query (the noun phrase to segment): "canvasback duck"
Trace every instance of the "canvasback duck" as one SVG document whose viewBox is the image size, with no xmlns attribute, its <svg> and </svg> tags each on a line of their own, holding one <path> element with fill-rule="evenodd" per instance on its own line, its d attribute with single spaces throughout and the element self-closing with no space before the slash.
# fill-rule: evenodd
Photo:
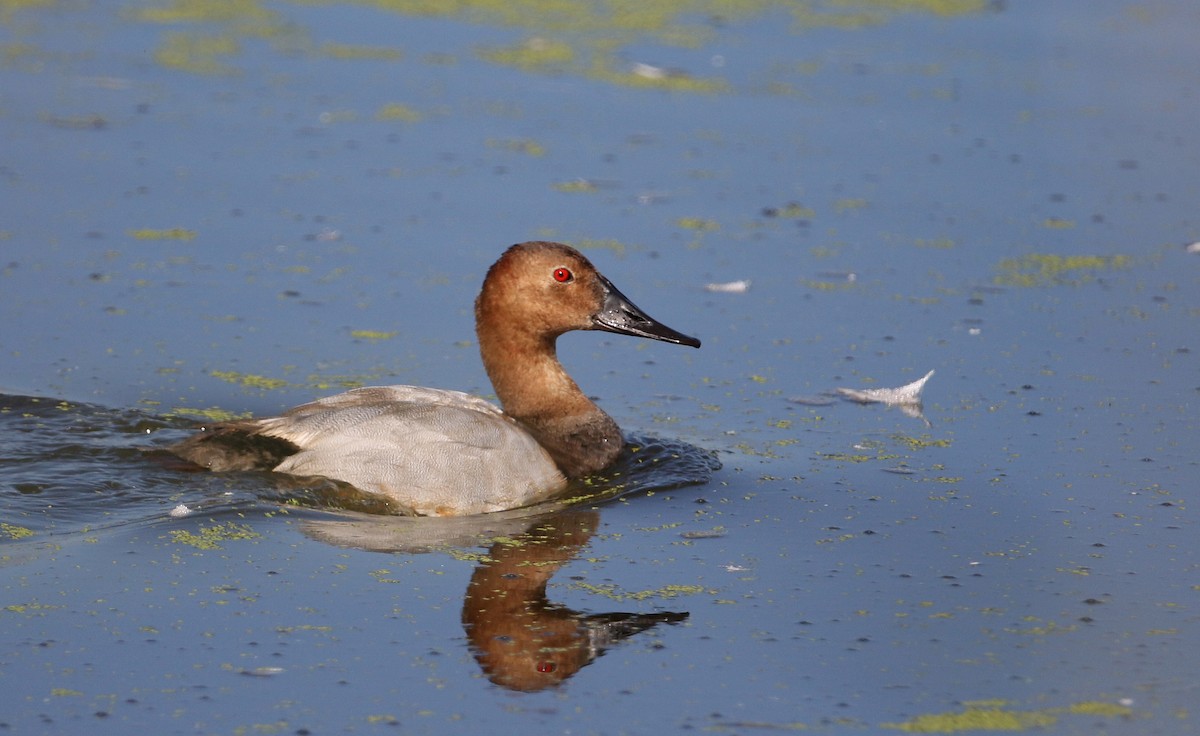
<svg viewBox="0 0 1200 736">
<path fill-rule="evenodd" d="M 556 337 L 571 330 L 600 330 L 698 347 L 700 341 L 661 324 L 632 303 L 578 251 L 560 243 L 528 242 L 511 246 L 488 271 L 475 304 L 476 329 L 482 362 L 503 408 L 462 392 L 411 386 L 364 387 L 296 407 L 277 417 L 237 420 L 216 424 L 166 449 L 190 462 L 215 471 L 268 470 L 295 476 L 324 476 L 385 497 L 409 514 L 436 516 L 459 516 L 519 508 L 551 498 L 566 487 L 568 478 L 584 477 L 613 463 L 624 443 L 618 424 L 583 393 L 556 358 Z"/>
</svg>

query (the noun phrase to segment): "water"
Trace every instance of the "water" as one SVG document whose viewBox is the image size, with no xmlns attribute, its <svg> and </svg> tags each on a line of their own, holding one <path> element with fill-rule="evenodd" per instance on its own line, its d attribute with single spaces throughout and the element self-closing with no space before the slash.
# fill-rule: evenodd
<svg viewBox="0 0 1200 736">
<path fill-rule="evenodd" d="M 1195 525 L 1187 510 L 1196 485 L 1198 284 L 1197 151 L 1196 9 L 1183 2 L 888 4 L 672 5 L 666 21 L 515 4 L 412 16 L 393 6 L 259 4 L 0 7 L 0 315 L 0 618 L 0 722 L 16 732 L 313 733 L 401 729 L 406 733 L 822 730 L 835 733 L 1019 728 L 1060 733 L 1191 734 L 1197 675 Z M 448 522 L 383 517 L 331 487 L 289 484 L 268 475 L 184 473 L 155 452 L 201 421 L 277 411 L 354 385 L 402 382 L 490 393 L 474 347 L 470 306 L 486 268 L 509 243 L 536 237 L 573 242 L 650 315 L 705 341 L 700 352 L 597 333 L 564 336 L 559 351 L 571 374 L 652 454 L 632 455 L 583 502 Z M 933 370 L 920 415 L 842 400 L 833 389 L 897 387 Z M 498 590 L 522 603 L 513 611 L 493 604 Z M 723 293 L 705 286 L 745 280 L 748 288 Z"/>
</svg>

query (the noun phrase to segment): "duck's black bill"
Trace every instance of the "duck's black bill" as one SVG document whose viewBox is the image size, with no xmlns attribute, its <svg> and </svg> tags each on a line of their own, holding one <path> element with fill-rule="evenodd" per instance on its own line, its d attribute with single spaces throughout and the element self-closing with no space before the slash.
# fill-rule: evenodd
<svg viewBox="0 0 1200 736">
<path fill-rule="evenodd" d="M 601 311 L 592 318 L 596 329 L 622 334 L 642 337 L 699 348 L 702 343 L 698 339 L 678 332 L 650 317 L 626 297 L 607 279 L 599 277 L 604 290 L 604 299 Z"/>
</svg>

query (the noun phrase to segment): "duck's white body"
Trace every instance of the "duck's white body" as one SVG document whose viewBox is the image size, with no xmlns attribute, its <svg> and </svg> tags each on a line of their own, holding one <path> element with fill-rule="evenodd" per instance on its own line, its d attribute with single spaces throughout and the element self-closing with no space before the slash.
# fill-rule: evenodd
<svg viewBox="0 0 1200 736">
<path fill-rule="evenodd" d="M 272 469 L 289 475 L 334 477 L 364 491 L 382 494 L 419 515 L 461 515 L 483 513 L 529 505 L 551 497 L 566 486 L 566 478 L 535 438 L 492 403 L 462 392 L 411 386 L 361 388 L 299 406 L 278 417 L 255 420 L 260 434 L 286 440 L 300 449 Z"/>
</svg>

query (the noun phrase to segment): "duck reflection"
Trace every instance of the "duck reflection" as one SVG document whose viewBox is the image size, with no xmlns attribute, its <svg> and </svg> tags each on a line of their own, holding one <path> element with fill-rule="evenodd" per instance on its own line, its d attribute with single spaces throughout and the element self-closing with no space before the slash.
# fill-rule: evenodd
<svg viewBox="0 0 1200 736">
<path fill-rule="evenodd" d="M 566 512 L 534 525 L 516 539 L 494 542 L 487 558 L 475 571 L 467 588 L 462 617 L 469 642 L 481 667 L 492 682 L 514 690 L 534 691 L 557 685 L 600 656 L 610 645 L 661 623 L 677 623 L 686 619 L 688 613 L 670 612 L 646 614 L 620 613 L 585 614 L 547 600 L 546 588 L 551 577 L 585 547 L 599 523 L 599 514 L 593 511 Z"/>
<path fill-rule="evenodd" d="M 599 525 L 600 513 L 591 509 L 568 509 L 545 513 L 511 511 L 470 517 L 422 518 L 357 515 L 357 520 L 306 520 L 305 533 L 324 542 L 367 550 L 409 553 L 478 545 L 482 539 L 491 540 L 488 551 L 471 576 L 464 599 L 462 621 L 471 650 L 487 677 L 495 684 L 517 691 L 536 691 L 559 685 L 620 641 L 661 624 L 676 624 L 689 618 L 687 612 L 661 612 L 645 614 L 622 612 L 584 613 L 550 601 L 546 591 L 550 579 L 585 548 Z"/>
</svg>

